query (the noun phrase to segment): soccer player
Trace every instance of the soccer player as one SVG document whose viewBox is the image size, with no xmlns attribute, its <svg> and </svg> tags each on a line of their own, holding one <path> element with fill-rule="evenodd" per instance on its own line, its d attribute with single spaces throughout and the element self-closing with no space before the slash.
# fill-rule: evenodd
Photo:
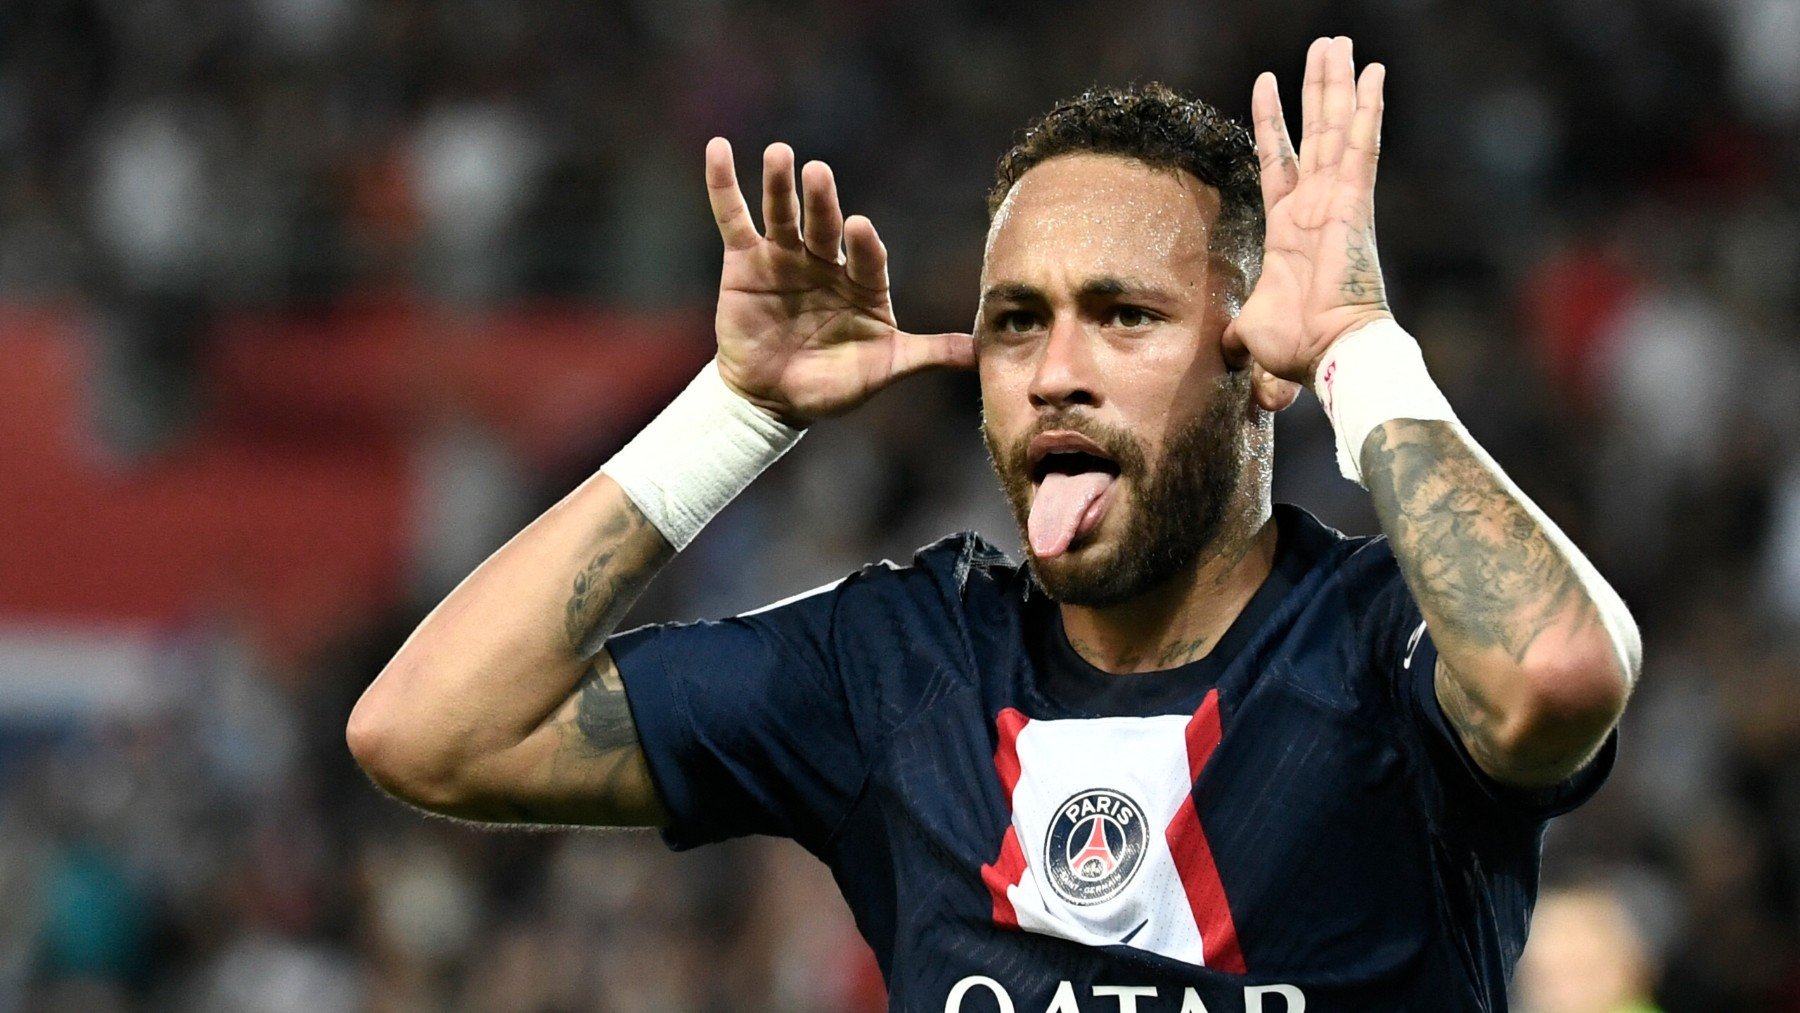
<svg viewBox="0 0 1800 1013">
<path fill-rule="evenodd" d="M 473 821 L 657 826 L 680 849 L 745 833 L 791 836 L 829 865 L 884 971 L 895 1010 L 1160 1013 L 1499 1010 L 1527 928 L 1545 821 L 1588 798 L 1613 763 L 1614 727 L 1639 665 L 1637 631 L 1614 591 L 1459 425 L 1385 301 L 1371 218 L 1385 71 L 1354 72 L 1350 39 L 1315 40 L 1302 82 L 1303 143 L 1292 149 L 1271 74 L 1254 83 L 1254 135 L 1162 87 L 1088 94 L 1049 113 L 1000 161 L 973 335 L 901 332 L 889 301 L 884 247 L 866 217 L 842 217 L 831 172 L 777 144 L 764 153 L 761 233 L 738 188 L 727 142 L 708 144 L 705 177 L 725 248 L 714 363 L 615 459 L 486 561 L 429 616 L 366 693 L 349 722 L 350 748 L 377 783 L 417 806 Z M 989 454 L 1029 544 L 1022 566 L 970 533 L 942 539 L 905 566 L 874 565 L 816 592 L 728 620 L 612 633 L 623 611 L 669 557 L 812 422 L 850 410 L 902 376 L 933 367 L 977 368 Z M 1287 406 L 1312 383 L 1338 434 L 1341 468 L 1371 492 L 1385 538 L 1348 538 L 1270 497 L 1272 413 Z"/>
</svg>

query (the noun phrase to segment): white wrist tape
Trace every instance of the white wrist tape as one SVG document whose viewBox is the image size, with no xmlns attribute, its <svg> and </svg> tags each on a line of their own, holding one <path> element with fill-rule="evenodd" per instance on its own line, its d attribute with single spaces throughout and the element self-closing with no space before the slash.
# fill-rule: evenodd
<svg viewBox="0 0 1800 1013">
<path fill-rule="evenodd" d="M 1362 327 L 1335 341 L 1319 362 L 1313 387 L 1333 426 L 1337 440 L 1337 459 L 1343 476 L 1362 485 L 1360 454 L 1368 435 L 1385 422 L 1395 419 L 1458 421 L 1452 409 L 1428 373 L 1416 340 L 1391 319 L 1381 319 Z"/>
<path fill-rule="evenodd" d="M 690 384 L 628 444 L 620 450 L 600 469 L 613 479 L 675 549 L 684 549 L 712 518 L 800 439 L 802 431 L 780 422 L 730 389 L 720 376 L 716 360 L 707 364 Z"/>
</svg>

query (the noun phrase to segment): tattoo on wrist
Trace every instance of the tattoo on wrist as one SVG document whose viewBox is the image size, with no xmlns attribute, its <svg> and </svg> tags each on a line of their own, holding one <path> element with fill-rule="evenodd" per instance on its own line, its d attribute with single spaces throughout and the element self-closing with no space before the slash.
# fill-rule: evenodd
<svg viewBox="0 0 1800 1013">
<path fill-rule="evenodd" d="M 1382 302 L 1385 297 L 1382 280 L 1375 252 L 1372 229 L 1357 230 L 1353 229 L 1348 233 L 1346 248 L 1346 274 L 1340 286 L 1341 293 L 1359 302 Z"/>
</svg>

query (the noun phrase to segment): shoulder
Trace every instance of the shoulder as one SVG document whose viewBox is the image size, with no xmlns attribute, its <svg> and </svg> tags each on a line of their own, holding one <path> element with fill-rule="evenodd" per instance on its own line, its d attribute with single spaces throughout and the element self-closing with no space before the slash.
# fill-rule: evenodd
<svg viewBox="0 0 1800 1013">
<path fill-rule="evenodd" d="M 918 550 L 914 558 L 914 566 L 931 573 L 960 596 L 1018 587 L 1022 569 L 1002 550 L 975 531 L 964 531 L 949 535 Z"/>
<path fill-rule="evenodd" d="M 1386 677 L 1387 661 L 1400 658 L 1420 619 L 1386 536 L 1353 536 L 1329 527 L 1296 507 L 1279 507 L 1276 515 L 1286 537 L 1293 536 L 1295 549 L 1285 557 L 1293 587 L 1279 621 L 1272 625 L 1282 633 L 1271 657 L 1286 659 L 1288 670 L 1318 693 L 1346 700 L 1384 700 L 1391 694 Z"/>
<path fill-rule="evenodd" d="M 917 599 L 920 604 L 940 604 L 950 606 L 976 598 L 1020 595 L 1027 580 L 1022 570 L 1005 552 L 974 531 L 952 533 L 918 549 L 909 563 L 902 565 L 887 559 L 866 565 L 840 582 L 842 591 L 849 596 L 907 597 Z"/>
<path fill-rule="evenodd" d="M 1328 586 L 1346 592 L 1353 600 L 1398 578 L 1398 566 L 1386 535 L 1351 535 L 1322 522 L 1305 509 L 1284 503 L 1275 505 L 1274 513 L 1285 547 L 1283 557 L 1291 569 L 1289 577 L 1296 585 L 1312 585 L 1315 596 Z"/>
<path fill-rule="evenodd" d="M 948 535 L 918 549 L 906 565 L 887 559 L 872 562 L 843 577 L 739 614 L 738 619 L 776 618 L 795 609 L 834 611 L 866 601 L 897 601 L 911 599 L 921 606 L 961 598 L 974 585 L 978 592 L 1011 587 L 1020 570 L 1005 553 L 971 530 Z"/>
<path fill-rule="evenodd" d="M 954 533 L 918 549 L 905 565 L 888 560 L 871 563 L 836 581 L 736 617 L 757 626 L 783 627 L 799 621 L 816 628 L 844 655 L 865 660 L 915 655 L 927 645 L 964 645 L 970 626 L 1005 625 L 1029 592 L 1029 576 L 1001 550 L 975 532 Z"/>
<path fill-rule="evenodd" d="M 977 659 L 994 659 L 996 650 L 1016 650 L 1022 642 L 1020 619 L 1026 575 L 999 548 L 972 532 L 957 532 L 919 549 L 905 565 L 885 560 L 865 566 L 841 580 L 829 596 L 828 649 L 852 696 L 869 708 L 870 727 L 893 728 L 953 687 L 977 685 L 990 667 Z"/>
<path fill-rule="evenodd" d="M 1285 532 L 1291 532 L 1311 577 L 1337 590 L 1353 612 L 1365 609 L 1402 582 L 1398 563 L 1386 534 L 1351 535 L 1321 522 L 1306 510 L 1289 504 L 1278 504 L 1275 516 Z"/>
</svg>

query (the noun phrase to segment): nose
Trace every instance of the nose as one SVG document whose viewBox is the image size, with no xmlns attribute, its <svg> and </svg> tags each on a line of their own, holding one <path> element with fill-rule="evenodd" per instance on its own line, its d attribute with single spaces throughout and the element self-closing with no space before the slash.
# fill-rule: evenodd
<svg viewBox="0 0 1800 1013">
<path fill-rule="evenodd" d="M 1059 409 L 1077 405 L 1096 407 L 1101 401 L 1089 335 L 1078 320 L 1064 316 L 1052 322 L 1028 393 L 1033 407 Z"/>
</svg>

